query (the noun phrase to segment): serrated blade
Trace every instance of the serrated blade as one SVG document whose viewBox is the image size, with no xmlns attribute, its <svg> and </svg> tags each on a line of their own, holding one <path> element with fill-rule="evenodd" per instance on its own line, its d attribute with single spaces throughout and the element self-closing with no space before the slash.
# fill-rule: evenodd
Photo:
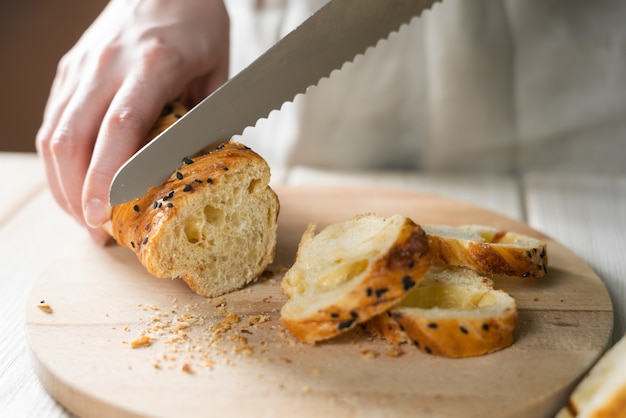
<svg viewBox="0 0 626 418">
<path fill-rule="evenodd" d="M 120 168 L 112 181 L 109 198 L 112 206 L 142 197 L 150 187 L 159 185 L 182 164 L 182 159 L 193 154 L 209 144 L 227 140 L 236 135 L 241 134 L 246 127 L 255 125 L 259 119 L 267 117 L 272 110 L 279 109 L 285 102 L 293 100 L 297 94 L 302 93 L 360 54 L 428 8 L 438 0 L 332 0 L 293 31 L 286 36 L 250 65 L 209 96 L 139 151 Z"/>
</svg>

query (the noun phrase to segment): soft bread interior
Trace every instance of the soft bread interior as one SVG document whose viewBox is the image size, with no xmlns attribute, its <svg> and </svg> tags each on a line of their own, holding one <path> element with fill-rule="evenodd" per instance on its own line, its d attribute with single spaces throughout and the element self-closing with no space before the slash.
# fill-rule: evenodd
<svg viewBox="0 0 626 418">
<path fill-rule="evenodd" d="M 484 243 L 516 246 L 525 245 L 537 245 L 537 240 L 523 235 L 497 229 L 493 227 L 481 225 L 464 225 L 460 226 L 442 225 L 422 225 L 424 231 L 429 234 L 462 241 L 480 242 Z"/>
<path fill-rule="evenodd" d="M 396 308 L 406 309 L 416 316 L 441 317 L 490 317 L 507 309 L 515 306 L 514 299 L 504 292 L 498 290 L 494 290 L 492 281 L 469 270 L 453 268 L 432 267 L 424 279 L 405 296 Z"/>
<path fill-rule="evenodd" d="M 570 408 L 575 409 L 576 416 L 603 416 L 612 417 L 623 416 L 626 411 L 626 335 L 608 351 L 601 358 L 576 388 L 572 394 L 569 402 Z M 567 416 L 567 412 L 573 412 L 564 409 L 558 417 Z"/>
<path fill-rule="evenodd" d="M 230 172 L 220 178 L 218 183 L 209 186 L 205 185 L 190 195 L 185 204 L 177 208 L 176 216 L 163 223 L 159 232 L 158 247 L 152 251 L 156 257 L 155 262 L 160 268 L 159 277 L 182 277 L 198 292 L 206 295 L 219 294 L 242 286 L 259 274 L 272 259 L 275 237 L 273 231 L 278 209 L 274 193 L 269 187 L 269 171 L 262 165 L 255 167 L 246 166 L 244 170 L 233 166 Z"/>
<path fill-rule="evenodd" d="M 282 282 L 283 290 L 291 299 L 284 307 L 284 314 L 294 317 L 310 315 L 342 298 L 370 274 L 373 264 L 381 254 L 385 254 L 396 241 L 399 233 L 405 223 L 405 218 L 399 215 L 387 218 L 365 215 L 347 221 L 331 225 L 315 236 L 315 226 L 311 225 L 305 232 L 300 244 L 296 261 L 292 267 L 286 274 Z"/>
</svg>

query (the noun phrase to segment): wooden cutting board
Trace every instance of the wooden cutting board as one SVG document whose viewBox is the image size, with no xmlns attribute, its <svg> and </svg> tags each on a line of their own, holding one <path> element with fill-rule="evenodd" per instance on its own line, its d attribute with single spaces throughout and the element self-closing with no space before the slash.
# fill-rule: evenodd
<svg viewBox="0 0 626 418">
<path fill-rule="evenodd" d="M 84 417 L 121 416 L 318 417 L 322 416 L 343 417 L 529 417 L 551 416 L 563 403 L 575 383 L 603 352 L 609 342 L 613 319 L 610 299 L 602 282 L 583 261 L 561 245 L 524 224 L 472 205 L 433 196 L 403 191 L 362 189 L 278 188 L 281 204 L 278 248 L 274 272 L 249 288 L 212 300 L 195 295 L 179 280 L 157 279 L 147 274 L 130 251 L 117 247 L 101 248 L 91 244 L 80 228 L 67 228 L 59 243 L 68 249 L 43 268 L 26 306 L 26 326 L 35 370 L 45 387 L 62 405 Z M 284 301 L 279 284 L 281 266 L 290 266 L 301 234 L 310 221 L 322 227 L 366 212 L 407 214 L 418 223 L 487 224 L 540 237 L 547 241 L 550 266 L 547 276 L 536 280 L 498 279 L 495 284 L 515 297 L 520 311 L 515 344 L 503 351 L 475 358 L 449 359 L 423 354 L 410 345 L 400 351 L 359 331 L 312 347 L 296 342 L 279 322 L 279 311 Z M 148 346 L 131 347 L 133 342 L 140 343 L 142 334 L 151 338 Z M 44 299 L 53 311 L 47 314 L 37 306 Z"/>
</svg>

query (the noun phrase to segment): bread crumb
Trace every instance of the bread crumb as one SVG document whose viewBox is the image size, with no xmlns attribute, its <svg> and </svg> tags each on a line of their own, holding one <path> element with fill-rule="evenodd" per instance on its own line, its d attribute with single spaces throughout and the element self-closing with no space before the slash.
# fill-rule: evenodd
<svg viewBox="0 0 626 418">
<path fill-rule="evenodd" d="M 253 353 L 253 348 L 249 346 L 243 346 L 241 347 L 235 347 L 233 350 L 234 353 L 243 355 L 244 356 L 248 357 L 252 355 Z"/>
<path fill-rule="evenodd" d="M 251 325 L 262 324 L 268 322 L 270 319 L 268 315 L 252 315 L 248 316 L 248 323 Z"/>
<path fill-rule="evenodd" d="M 223 321 L 224 323 L 229 324 L 233 324 L 239 322 L 239 316 L 236 314 L 230 314 L 226 316 L 226 317 Z"/>
<path fill-rule="evenodd" d="M 48 304 L 50 303 L 45 302 L 45 300 L 41 300 L 37 306 L 40 310 L 48 314 L 50 314 L 53 312 L 52 307 Z"/>
<path fill-rule="evenodd" d="M 193 372 L 191 367 L 188 363 L 184 363 L 182 367 L 181 368 L 182 371 L 188 373 L 192 374 Z"/>
<path fill-rule="evenodd" d="M 130 342 L 131 348 L 147 347 L 151 345 L 151 339 L 148 335 L 144 335 L 138 338 Z"/>
<path fill-rule="evenodd" d="M 380 354 L 378 352 L 368 349 L 364 349 L 366 350 L 362 350 L 361 353 L 362 357 L 366 359 L 373 359 L 379 357 Z"/>
<path fill-rule="evenodd" d="M 405 354 L 404 350 L 403 350 L 399 347 L 392 347 L 385 350 L 385 354 L 390 357 L 399 357 Z"/>
</svg>

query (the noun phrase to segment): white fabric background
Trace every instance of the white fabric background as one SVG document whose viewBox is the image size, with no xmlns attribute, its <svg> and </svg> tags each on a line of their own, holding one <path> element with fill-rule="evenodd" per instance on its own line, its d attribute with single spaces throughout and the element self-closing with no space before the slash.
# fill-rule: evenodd
<svg viewBox="0 0 626 418">
<path fill-rule="evenodd" d="M 331 168 L 413 168 L 422 170 L 451 171 L 522 172 L 534 169 L 604 173 L 626 173 L 626 2 L 615 0 L 588 1 L 576 0 L 446 0 L 431 11 L 346 68 L 260 123 L 256 128 L 247 130 L 241 139 L 260 153 L 273 165 L 287 166 L 297 164 Z M 236 73 L 324 4 L 326 0 L 227 0 L 232 23 L 232 73 Z"/>
</svg>

